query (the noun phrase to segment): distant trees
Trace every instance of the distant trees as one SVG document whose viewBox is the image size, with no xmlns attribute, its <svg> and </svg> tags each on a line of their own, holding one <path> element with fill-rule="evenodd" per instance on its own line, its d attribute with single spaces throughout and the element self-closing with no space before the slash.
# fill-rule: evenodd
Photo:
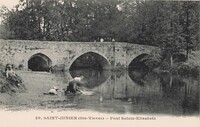
<svg viewBox="0 0 200 127">
<path fill-rule="evenodd" d="M 22 39 L 53 40 L 57 40 L 62 41 L 62 40 L 75 41 L 91 41 L 98 40 L 101 38 L 112 38 L 116 36 L 112 26 L 115 24 L 115 21 L 118 21 L 117 16 L 119 11 L 116 7 L 120 2 L 116 0 L 77 0 L 43 0 L 21 0 L 19 4 L 15 7 L 17 8 L 3 14 L 8 16 L 6 17 L 4 25 L 9 26 L 9 30 L 13 33 L 9 38 Z"/>
<path fill-rule="evenodd" d="M 149 45 L 159 46 L 167 57 L 172 58 L 174 54 L 185 51 L 188 56 L 189 51 L 194 49 L 198 46 L 199 40 L 199 1 L 160 1 L 138 0 L 21 0 L 14 10 L 9 11 L 3 7 L 1 12 L 4 17 L 2 28 L 7 30 L 6 34 L 1 29 L 1 33 L 4 38 L 19 39 L 46 40 L 69 41 L 99 41 L 101 37 L 106 41 L 111 41 L 113 38 L 117 41 L 121 41 Z"/>
<path fill-rule="evenodd" d="M 173 55 L 182 52 L 186 52 L 186 56 L 188 57 L 188 52 L 197 48 L 199 44 L 199 2 L 195 1 L 136 1 L 134 5 L 135 7 L 132 11 L 132 15 L 129 16 L 128 24 L 129 28 L 128 29 L 132 34 L 126 37 L 129 37 L 128 41 L 135 43 L 151 45 L 159 46 L 162 50 L 163 57 L 170 60 L 171 65 L 173 65 Z"/>
</svg>

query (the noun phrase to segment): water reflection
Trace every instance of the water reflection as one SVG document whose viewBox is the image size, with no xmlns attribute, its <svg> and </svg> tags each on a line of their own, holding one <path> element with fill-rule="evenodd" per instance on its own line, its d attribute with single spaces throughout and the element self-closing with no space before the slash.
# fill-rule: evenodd
<svg viewBox="0 0 200 127">
<path fill-rule="evenodd" d="M 146 75 L 147 75 L 149 70 L 148 66 L 146 66 L 145 62 L 145 58 L 149 56 L 148 54 L 142 54 L 133 59 L 129 65 L 128 72 L 130 76 L 131 79 L 135 82 L 140 85 L 144 85 L 145 84 L 144 80 L 146 79 L 144 79 Z"/>
<path fill-rule="evenodd" d="M 87 81 L 85 86 L 96 93 L 96 94 L 90 96 L 86 96 L 82 95 L 76 97 L 66 96 L 65 100 L 77 105 L 73 108 L 82 109 L 88 109 L 96 111 L 126 113 L 124 112 L 133 113 L 148 113 L 182 115 L 187 115 L 198 114 L 199 101 L 199 92 L 198 79 L 190 77 L 186 78 L 176 75 L 171 75 L 167 73 L 160 74 L 152 73 L 139 74 L 143 76 L 138 76 L 136 82 L 134 77 L 132 77 L 134 73 L 130 71 L 111 72 L 106 70 L 102 71 L 87 69 L 78 69 L 80 70 L 75 70 L 65 73 L 70 73 L 72 77 L 83 75 Z M 63 80 L 68 81 L 67 75 L 66 74 Z M 143 85 L 137 81 L 142 81 Z"/>
<path fill-rule="evenodd" d="M 109 77 L 109 72 L 104 70 L 98 70 L 90 68 L 85 68 L 87 69 L 76 69 L 70 70 L 70 75 L 71 73 L 72 78 L 82 76 L 84 76 L 84 79 L 83 79 L 85 83 L 84 84 L 83 83 L 84 87 L 89 88 L 90 88 L 90 89 L 98 86 L 104 83 Z"/>
</svg>

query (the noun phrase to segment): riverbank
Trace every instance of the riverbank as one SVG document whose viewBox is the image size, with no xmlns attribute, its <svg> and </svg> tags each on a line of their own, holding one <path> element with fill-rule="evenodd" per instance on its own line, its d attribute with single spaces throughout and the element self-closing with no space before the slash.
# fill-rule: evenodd
<svg viewBox="0 0 200 127">
<path fill-rule="evenodd" d="M 64 88 L 65 86 L 61 85 L 64 83 L 58 83 L 63 80 L 58 79 L 53 75 L 49 73 L 45 72 L 38 72 L 20 71 L 16 71 L 17 74 L 23 79 L 24 83 L 26 86 L 26 92 L 20 93 L 16 93 L 11 95 L 6 93 L 1 93 L 0 100 L 1 105 L 4 105 L 6 109 L 7 108 L 10 108 L 14 110 L 21 109 L 19 110 L 25 109 L 36 108 L 40 107 L 41 103 L 42 102 L 52 100 L 58 100 L 62 99 L 63 101 L 63 96 L 59 95 L 55 96 L 44 96 L 43 93 L 48 91 L 53 87 L 51 86 L 55 86 L 59 88 Z"/>
<path fill-rule="evenodd" d="M 182 63 L 175 66 L 175 68 L 178 68 L 176 69 L 172 68 L 171 71 L 171 72 L 175 72 L 179 74 L 179 75 L 186 76 L 190 75 L 194 77 L 195 77 L 199 76 L 200 70 L 200 51 L 192 51 L 189 55 L 189 57 L 187 61 Z"/>
<path fill-rule="evenodd" d="M 189 58 L 185 61 L 179 62 L 174 62 L 172 66 L 171 66 L 169 62 L 170 61 L 166 62 L 166 60 L 165 60 L 152 70 L 154 72 L 159 74 L 162 73 L 169 73 L 173 75 L 176 75 L 187 76 L 185 77 L 190 76 L 195 77 L 199 76 L 200 70 L 200 51 L 195 51 L 194 53 L 194 51 L 189 54 Z"/>
<path fill-rule="evenodd" d="M 90 89 L 94 94 L 92 95 L 65 95 L 63 90 L 61 89 L 66 88 L 68 80 L 69 75 L 65 74 L 52 74 L 47 72 L 43 72 L 23 71 L 20 70 L 15 72 L 23 79 L 25 84 L 27 88 L 27 91 L 23 93 L 18 93 L 11 95 L 4 93 L 0 93 L 0 108 L 7 110 L 30 110 L 34 109 L 66 111 L 77 110 L 77 111 L 84 110 L 112 113 L 142 113 L 146 114 L 150 113 L 157 114 L 185 115 L 196 114 L 199 110 L 190 106 L 196 106 L 198 89 L 198 84 L 197 80 L 185 78 L 184 83 L 175 77 L 170 78 L 170 76 L 156 77 L 151 74 L 149 78 L 146 81 L 144 85 L 140 85 L 131 80 L 127 73 L 121 74 L 108 72 L 111 78 L 105 82 L 100 82 L 101 80 L 96 80 L 94 77 L 99 76 L 97 77 L 102 78 L 107 75 L 98 76 L 99 73 L 87 72 L 96 76 L 92 76 L 93 84 L 96 83 L 95 87 Z M 48 91 L 54 85 L 62 90 L 58 94 L 54 96 L 50 95 L 44 95 L 43 93 Z M 187 106 L 183 106 L 183 102 L 186 102 Z M 87 73 L 85 70 L 82 71 Z M 99 81 L 100 85 L 99 86 L 98 82 Z"/>
</svg>

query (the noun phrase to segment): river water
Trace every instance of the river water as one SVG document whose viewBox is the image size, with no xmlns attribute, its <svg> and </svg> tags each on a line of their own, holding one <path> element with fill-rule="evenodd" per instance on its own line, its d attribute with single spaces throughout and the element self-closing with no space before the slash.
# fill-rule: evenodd
<svg viewBox="0 0 200 127">
<path fill-rule="evenodd" d="M 58 107 L 64 107 L 68 108 L 102 112 L 109 113 L 128 113 L 135 114 L 133 113 L 142 114 L 155 114 L 182 115 L 197 115 L 199 112 L 199 85 L 198 78 L 192 77 L 182 77 L 178 75 L 171 75 L 167 73 L 160 74 L 150 73 L 143 73 L 136 71 L 122 71 L 114 72 L 105 70 L 101 71 L 92 69 L 75 69 L 71 71 L 63 73 L 53 73 L 59 80 L 62 80 L 64 84 L 68 83 L 69 78 L 84 75 L 84 87 L 87 91 L 87 94 L 77 95 L 64 95 L 65 97 L 63 101 L 51 102 Z"/>
</svg>

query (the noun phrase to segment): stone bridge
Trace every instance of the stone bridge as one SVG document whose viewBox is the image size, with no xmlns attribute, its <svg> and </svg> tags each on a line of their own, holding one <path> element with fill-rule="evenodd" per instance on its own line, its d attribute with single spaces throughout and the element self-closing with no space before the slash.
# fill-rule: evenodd
<svg viewBox="0 0 200 127">
<path fill-rule="evenodd" d="M 66 70 L 68 70 L 72 64 L 77 58 L 86 53 L 92 53 L 97 59 L 101 66 L 105 69 L 110 69 L 127 68 L 133 59 L 143 54 L 150 54 L 154 51 L 156 51 L 157 47 L 142 45 L 128 43 L 120 42 L 68 42 L 46 41 L 42 41 L 20 40 L 0 40 L 0 46 L 1 50 L 0 53 L 0 63 L 4 65 L 8 63 L 13 63 L 17 67 L 22 66 L 26 69 L 28 69 L 31 62 L 36 57 L 42 60 L 37 62 L 43 62 L 49 66 L 54 66 L 60 67 Z"/>
</svg>

